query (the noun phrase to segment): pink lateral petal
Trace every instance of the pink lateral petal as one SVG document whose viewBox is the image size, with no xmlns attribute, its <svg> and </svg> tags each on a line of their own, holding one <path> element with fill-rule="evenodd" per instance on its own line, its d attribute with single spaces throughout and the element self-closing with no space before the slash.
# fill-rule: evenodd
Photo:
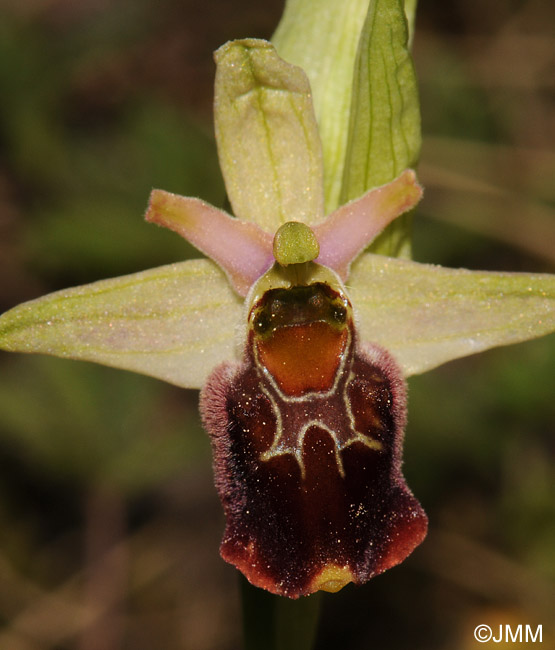
<svg viewBox="0 0 555 650">
<path fill-rule="evenodd" d="M 151 193 L 148 209 L 145 216 L 146 220 L 169 228 L 179 234 L 219 265 L 227 274 L 232 285 L 239 295 L 246 296 L 250 287 L 273 264 L 272 236 L 253 223 L 241 221 L 199 199 L 186 197 L 155 189 Z"/>
<path fill-rule="evenodd" d="M 338 208 L 321 223 L 313 228 L 320 246 L 320 254 L 316 261 L 335 270 L 343 280 L 347 279 L 350 264 L 390 222 L 416 205 L 422 196 L 422 187 L 417 183 L 414 171 L 407 170 L 394 180 L 380 187 L 371 190 L 359 198 Z"/>
</svg>

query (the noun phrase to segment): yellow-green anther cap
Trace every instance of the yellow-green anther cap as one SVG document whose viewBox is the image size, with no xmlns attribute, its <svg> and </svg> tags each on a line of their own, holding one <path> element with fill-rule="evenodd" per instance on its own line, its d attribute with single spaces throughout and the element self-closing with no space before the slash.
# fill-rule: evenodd
<svg viewBox="0 0 555 650">
<path fill-rule="evenodd" d="M 282 225 L 276 232 L 273 243 L 273 253 L 276 260 L 280 265 L 285 266 L 292 264 L 297 264 L 311 261 L 318 257 L 319 253 L 319 245 L 313 230 L 308 226 L 301 222 L 290 221 Z"/>
</svg>

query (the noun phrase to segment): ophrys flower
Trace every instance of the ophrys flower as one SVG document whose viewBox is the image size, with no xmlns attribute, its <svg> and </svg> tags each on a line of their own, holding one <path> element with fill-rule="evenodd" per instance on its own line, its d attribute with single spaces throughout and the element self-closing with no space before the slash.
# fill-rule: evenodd
<svg viewBox="0 0 555 650">
<path fill-rule="evenodd" d="M 197 260 L 61 292 L 16 308 L 2 317 L 2 348 L 41 352 L 97 361 L 154 375 L 185 387 L 203 388 L 203 414 L 214 443 L 216 482 L 229 520 L 221 551 L 254 582 L 275 592 L 295 597 L 320 588 L 337 589 L 350 580 L 361 582 L 404 558 L 425 535 L 425 516 L 405 485 L 400 472 L 400 444 L 405 416 L 403 375 L 421 372 L 447 360 L 499 344 L 521 340 L 553 329 L 552 277 L 481 273 L 444 269 L 367 254 L 363 249 L 390 220 L 413 205 L 421 195 L 411 171 L 324 217 L 322 156 L 308 83 L 302 71 L 281 61 L 265 41 L 244 41 L 226 45 L 219 51 L 216 90 L 216 131 L 227 190 L 236 219 L 203 202 L 154 191 L 147 218 L 178 230 L 216 262 Z"/>
</svg>

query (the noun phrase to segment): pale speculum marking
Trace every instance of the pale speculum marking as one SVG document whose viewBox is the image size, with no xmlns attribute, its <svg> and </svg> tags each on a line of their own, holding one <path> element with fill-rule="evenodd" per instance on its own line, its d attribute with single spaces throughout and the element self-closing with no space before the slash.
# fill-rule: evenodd
<svg viewBox="0 0 555 650">
<path fill-rule="evenodd" d="M 274 378 L 258 357 L 255 345 L 253 352 L 257 371 L 261 381 L 261 390 L 268 399 L 275 417 L 276 429 L 271 447 L 260 455 L 261 461 L 267 461 L 277 456 L 288 454 L 293 455 L 299 465 L 304 480 L 305 474 L 303 455 L 303 446 L 305 434 L 313 426 L 325 430 L 334 441 L 336 464 L 341 477 L 345 476 L 343 464 L 340 452 L 353 443 L 359 442 L 372 449 L 380 452 L 383 448 L 382 443 L 357 430 L 349 393 L 349 384 L 356 378 L 352 371 L 353 357 L 352 331 L 350 322 L 348 342 L 343 352 L 331 388 L 321 391 L 315 391 L 299 396 L 291 396 L 284 393 Z"/>
</svg>

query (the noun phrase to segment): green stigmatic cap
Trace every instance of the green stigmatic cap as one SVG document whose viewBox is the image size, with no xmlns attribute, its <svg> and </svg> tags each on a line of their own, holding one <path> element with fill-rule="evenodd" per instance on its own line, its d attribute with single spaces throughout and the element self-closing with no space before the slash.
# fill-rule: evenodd
<svg viewBox="0 0 555 650">
<path fill-rule="evenodd" d="M 313 230 L 305 224 L 301 222 L 290 221 L 282 225 L 276 232 L 273 243 L 273 253 L 276 260 L 280 265 L 285 266 L 292 264 L 298 264 L 312 261 L 319 256 L 319 245 Z"/>
</svg>

